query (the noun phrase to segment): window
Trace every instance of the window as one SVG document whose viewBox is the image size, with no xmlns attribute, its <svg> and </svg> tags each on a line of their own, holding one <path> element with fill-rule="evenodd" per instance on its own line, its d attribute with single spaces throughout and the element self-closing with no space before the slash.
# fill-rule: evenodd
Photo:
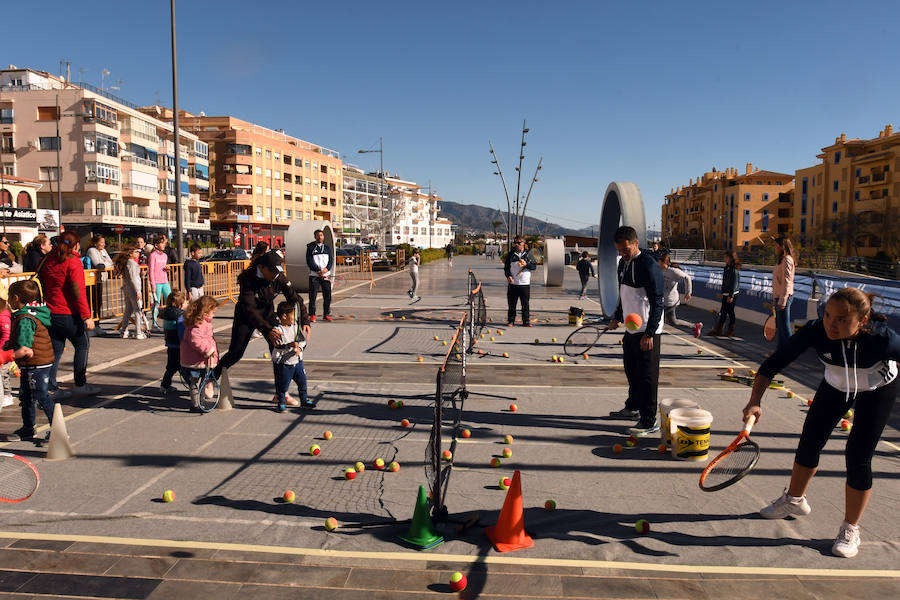
<svg viewBox="0 0 900 600">
<path fill-rule="evenodd" d="M 48 166 L 46 167 L 39 167 L 39 176 L 41 181 L 59 181 L 59 167 Z"/>
<path fill-rule="evenodd" d="M 283 163 L 286 165 L 291 165 L 292 163 L 292 157 L 288 155 L 283 155 Z"/>
<path fill-rule="evenodd" d="M 10 108 L 4 108 L 0 110 L 0 123 L 5 124 L 14 124 L 14 109 Z"/>
<path fill-rule="evenodd" d="M 265 158 L 267 159 L 271 159 L 272 157 L 272 153 L 270 150 L 266 149 L 265 152 Z"/>
<path fill-rule="evenodd" d="M 255 174 L 261 176 L 262 174 L 262 168 L 258 166 L 256 167 L 255 168 Z"/>
<path fill-rule="evenodd" d="M 285 212 L 285 218 L 287 219 L 291 219 L 292 217 L 292 212 L 290 209 L 286 209 Z"/>
<path fill-rule="evenodd" d="M 841 156 L 841 152 L 839 151 L 835 153 L 834 162 L 834 164 L 839 164 L 840 162 Z"/>
<path fill-rule="evenodd" d="M 280 208 L 276 208 L 275 211 L 275 218 L 281 219 L 281 210 Z"/>
<path fill-rule="evenodd" d="M 744 210 L 743 219 L 743 232 L 750 232 L 750 210 Z"/>
<path fill-rule="evenodd" d="M 837 213 L 838 211 L 838 203 L 837 201 L 833 201 L 832 206 L 832 211 L 833 213 Z"/>
<path fill-rule="evenodd" d="M 291 175 L 288 173 L 284 173 L 283 177 L 283 181 L 289 183 L 291 182 Z"/>
<path fill-rule="evenodd" d="M 271 178 L 272 176 L 272 170 L 270 169 L 265 169 L 265 175 L 267 178 Z"/>
<path fill-rule="evenodd" d="M 277 197 L 275 198 L 280 197 L 281 190 L 276 188 L 274 191 L 274 196 Z"/>
<path fill-rule="evenodd" d="M 718 190 L 718 184 L 716 184 L 718 183 L 714 184 L 714 191 L 717 192 Z"/>
<path fill-rule="evenodd" d="M 281 173 L 279 170 L 275 170 L 274 173 L 274 178 L 277 179 L 281 179 Z"/>
<path fill-rule="evenodd" d="M 807 212 L 807 199 L 805 195 L 801 198 L 801 215 L 805 215 Z"/>
<path fill-rule="evenodd" d="M 254 150 L 255 155 L 259 158 L 262 154 L 262 149 L 258 147 L 255 147 Z"/>
<path fill-rule="evenodd" d="M 84 100 L 84 116 L 86 120 L 95 120 L 112 127 L 116 127 L 117 121 L 117 111 L 111 107 L 94 100 Z"/>
<path fill-rule="evenodd" d="M 767 209 L 763 209 L 762 212 L 761 228 L 763 232 L 767 232 L 769 225 L 769 213 Z"/>
<path fill-rule="evenodd" d="M 39 146 L 40 150 L 44 151 L 49 150 L 56 150 L 60 149 L 61 145 L 61 141 L 59 137 L 39 137 Z"/>
<path fill-rule="evenodd" d="M 802 234 L 806 234 L 806 219 L 801 219 L 800 224 L 800 230 Z"/>
<path fill-rule="evenodd" d="M 284 193 L 284 197 L 285 201 L 291 201 L 292 199 L 292 194 L 288 193 Z"/>
<path fill-rule="evenodd" d="M 769 200 L 769 195 L 768 193 L 764 193 L 762 196 L 762 197 L 763 202 L 768 202 Z"/>
<path fill-rule="evenodd" d="M 12 206 L 12 197 L 10 191 L 4 188 L 0 188 L 0 206 Z"/>
<path fill-rule="evenodd" d="M 328 173 L 328 167 L 324 164 L 320 166 L 320 172 L 326 174 Z"/>
<path fill-rule="evenodd" d="M 299 175 L 294 175 L 294 183 L 300 185 L 304 184 L 303 183 L 303 177 Z M 287 178 L 290 175 L 286 175 Z"/>
<path fill-rule="evenodd" d="M 194 143 L 194 154 L 199 157 L 206 159 L 208 159 L 208 143 L 197 140 Z"/>
<path fill-rule="evenodd" d="M 6 175 L 10 175 L 15 176 L 16 174 L 16 165 L 14 164 L 11 165 L 5 164 L 3 166 L 3 174 Z"/>
<path fill-rule="evenodd" d="M 91 132 L 84 134 L 85 152 L 95 152 L 112 157 L 118 157 L 119 151 L 119 141 L 115 138 L 101 133 Z"/>
<path fill-rule="evenodd" d="M 751 194 L 749 193 L 745 193 L 744 196 L 744 201 L 747 202 L 751 200 Z"/>
<path fill-rule="evenodd" d="M 0 151 L 7 153 L 13 153 L 15 150 L 13 134 L 11 133 L 2 133 L 2 141 L 0 141 Z"/>
<path fill-rule="evenodd" d="M 295 158 L 297 159 L 294 159 L 294 166 L 302 168 L 303 166 L 303 160 L 299 158 Z"/>
<path fill-rule="evenodd" d="M 861 169 L 859 168 L 858 167 L 855 171 L 855 177 L 858 178 L 861 176 Z"/>
<path fill-rule="evenodd" d="M 265 216 L 266 218 L 271 219 L 272 217 L 272 212 L 271 207 L 266 207 L 265 212 L 266 213 Z"/>
<path fill-rule="evenodd" d="M 256 186 L 255 189 L 255 193 L 258 195 L 262 194 L 262 187 L 260 186 Z"/>
<path fill-rule="evenodd" d="M 23 190 L 17 194 L 16 205 L 17 208 L 33 208 L 32 203 L 32 199 L 28 192 Z"/>
<path fill-rule="evenodd" d="M 839 182 L 838 180 L 834 180 L 833 183 L 833 191 L 838 191 L 839 187 Z"/>
<path fill-rule="evenodd" d="M 85 163 L 85 178 L 86 183 L 103 183 L 113 185 L 119 185 L 120 179 L 119 169 L 117 166 L 96 162 Z"/>
<path fill-rule="evenodd" d="M 256 216 L 261 218 L 262 216 L 262 208 L 261 206 L 257 206 L 256 209 Z"/>
<path fill-rule="evenodd" d="M 251 155 L 251 146 L 243 144 L 228 143 L 226 146 L 226 154 Z"/>
<path fill-rule="evenodd" d="M 278 161 L 279 159 L 280 161 L 280 154 L 276 152 L 274 154 L 274 160 Z"/>
<path fill-rule="evenodd" d="M 809 178 L 805 177 L 802 179 L 801 192 L 804 194 L 808 193 L 808 179 Z"/>
<path fill-rule="evenodd" d="M 860 193 L 857 189 L 855 192 L 854 190 L 854 200 L 858 201 L 860 198 Z"/>
<path fill-rule="evenodd" d="M 53 121 L 57 119 L 57 110 L 55 106 L 51 106 L 47 107 L 37 107 L 37 121 Z"/>
<path fill-rule="evenodd" d="M 272 194 L 272 188 L 266 187 L 265 190 L 265 195 L 267 196 L 271 196 Z"/>
</svg>

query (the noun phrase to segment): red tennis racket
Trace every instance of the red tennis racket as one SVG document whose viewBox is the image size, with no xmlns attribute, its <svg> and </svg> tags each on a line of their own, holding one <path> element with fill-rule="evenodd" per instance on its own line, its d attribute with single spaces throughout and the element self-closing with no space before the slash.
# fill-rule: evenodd
<svg viewBox="0 0 900 600">
<path fill-rule="evenodd" d="M 710 492 L 721 490 L 738 482 L 750 472 L 757 465 L 760 455 L 760 447 L 748 437 L 756 419 L 753 415 L 747 421 L 744 428 L 733 442 L 711 461 L 700 476 L 699 485 L 703 491 Z"/>
<path fill-rule="evenodd" d="M 13 503 L 21 502 L 31 497 L 38 488 L 40 479 L 37 469 L 31 462 L 20 456 L 0 451 L 0 502 Z"/>
</svg>

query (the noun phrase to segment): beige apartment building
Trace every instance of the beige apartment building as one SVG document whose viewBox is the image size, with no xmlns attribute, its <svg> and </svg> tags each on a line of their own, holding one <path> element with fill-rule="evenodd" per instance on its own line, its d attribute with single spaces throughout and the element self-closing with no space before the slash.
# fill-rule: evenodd
<svg viewBox="0 0 900 600">
<path fill-rule="evenodd" d="M 213 227 L 224 237 L 237 236 L 237 245 L 251 249 L 259 239 L 281 247 L 289 224 L 295 220 L 322 220 L 330 222 L 334 231 L 339 235 L 343 225 L 342 161 L 338 152 L 277 131 L 229 116 L 211 117 L 180 112 L 178 125 L 209 144 L 212 155 L 210 171 Z M 172 114 L 163 114 L 161 118 L 170 119 Z"/>
<path fill-rule="evenodd" d="M 3 169 L 5 173 L 36 180 L 44 184 L 37 195 L 37 208 L 61 211 L 61 225 L 85 235 L 100 233 L 109 236 L 121 229 L 124 237 L 149 236 L 160 233 L 173 236 L 176 219 L 176 193 L 181 195 L 185 236 L 193 240 L 210 240 L 208 146 L 195 135 L 182 130 L 179 135 L 180 164 L 175 164 L 175 135 L 171 124 L 147 114 L 136 105 L 84 83 L 75 84 L 45 72 L 12 67 L 0 71 L 0 99 Z M 175 169 L 181 172 L 181 190 L 175 190 Z"/>
<path fill-rule="evenodd" d="M 838 241 L 841 245 L 841 253 L 845 255 L 873 256 L 881 249 L 894 256 L 900 254 L 900 230 L 896 227 L 900 219 L 900 180 L 895 173 L 900 169 L 900 132 L 894 132 L 891 125 L 887 125 L 874 139 L 849 139 L 842 133 L 832 145 L 825 147 L 817 157 L 821 162 L 813 166 L 798 170 L 795 175 L 796 187 L 792 231 L 801 245 L 814 245 L 820 240 Z"/>
<path fill-rule="evenodd" d="M 666 245 L 690 244 L 709 249 L 738 249 L 762 245 L 772 237 L 790 232 L 792 223 L 792 204 L 793 175 L 755 168 L 748 162 L 744 173 L 739 173 L 736 168 L 728 168 L 723 171 L 712 170 L 667 195 L 662 208 L 662 238 Z"/>
<path fill-rule="evenodd" d="M 19 241 L 24 245 L 42 231 L 53 233 L 58 230 L 58 220 L 55 214 L 46 215 L 49 211 L 36 209 L 37 192 L 43 187 L 41 182 L 12 175 L 0 171 L 0 232 L 12 241 Z"/>
</svg>

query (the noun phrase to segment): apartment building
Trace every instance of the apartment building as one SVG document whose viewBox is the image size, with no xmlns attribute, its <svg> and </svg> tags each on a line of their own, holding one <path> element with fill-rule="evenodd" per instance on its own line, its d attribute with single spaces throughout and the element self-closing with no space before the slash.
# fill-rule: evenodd
<svg viewBox="0 0 900 600">
<path fill-rule="evenodd" d="M 892 125 L 887 125 L 874 139 L 850 139 L 843 133 L 817 155 L 819 164 L 795 171 L 796 199 L 792 227 L 795 236 L 801 245 L 812 245 L 821 240 L 838 241 L 841 245 L 841 252 L 846 255 L 872 256 L 883 249 L 892 254 L 900 253 L 900 231 L 895 227 L 900 217 L 900 181 L 895 174 L 900 168 L 900 132 L 894 133 Z"/>
<path fill-rule="evenodd" d="M 322 220 L 330 222 L 335 233 L 342 231 L 343 219 L 342 162 L 338 152 L 288 135 L 282 130 L 273 130 L 229 116 L 212 117 L 180 112 L 179 125 L 210 145 L 211 153 L 211 223 L 224 239 L 239 236 L 239 246 L 251 249 L 260 239 L 281 247 L 289 224 L 295 220 Z"/>
<path fill-rule="evenodd" d="M 181 172 L 182 217 L 186 236 L 194 240 L 210 241 L 208 145 L 183 129 L 179 134 L 180 164 L 175 164 L 175 135 L 172 125 L 145 113 L 136 105 L 86 83 L 72 83 L 46 72 L 11 67 L 0 71 L 0 100 L 3 168 L 5 173 L 36 180 L 44 184 L 37 195 L 37 208 L 61 211 L 60 220 L 63 227 L 76 230 L 83 235 L 100 234 L 110 236 L 121 227 L 125 237 L 148 236 L 164 232 L 172 238 L 176 221 L 175 168 Z"/>
<path fill-rule="evenodd" d="M 425 193 L 416 182 L 401 179 L 396 175 L 385 177 L 389 198 L 388 220 L 392 234 L 391 244 L 407 243 L 415 247 L 430 248 L 437 248 L 446 246 L 452 238 L 451 223 L 448 219 L 439 217 L 439 202 L 441 198 L 431 193 Z"/>
<path fill-rule="evenodd" d="M 385 244 L 387 214 L 386 216 L 387 195 L 386 186 L 378 173 L 367 173 L 354 165 L 343 164 L 343 227 L 341 233 L 341 238 L 344 244 Z"/>
<path fill-rule="evenodd" d="M 12 241 L 20 241 L 23 245 L 43 230 L 54 234 L 58 229 L 58 216 L 50 211 L 43 210 L 39 211 L 36 207 L 37 193 L 42 186 L 41 182 L 0 172 L 0 232 Z"/>
<path fill-rule="evenodd" d="M 711 249 L 735 249 L 761 245 L 771 237 L 791 232 L 794 175 L 755 168 L 748 162 L 744 173 L 739 173 L 736 168 L 728 168 L 723 171 L 714 169 L 666 195 L 662 210 L 662 238 L 666 245 L 688 243 Z"/>
</svg>

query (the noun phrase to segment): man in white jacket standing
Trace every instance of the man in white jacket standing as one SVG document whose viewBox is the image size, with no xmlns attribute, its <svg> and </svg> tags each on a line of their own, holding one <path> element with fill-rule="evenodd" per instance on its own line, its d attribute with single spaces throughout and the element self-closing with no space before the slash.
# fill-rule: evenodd
<svg viewBox="0 0 900 600">
<path fill-rule="evenodd" d="M 530 294 L 530 282 L 531 274 L 537 267 L 536 261 L 526 247 L 524 238 L 517 235 L 514 239 L 514 245 L 512 251 L 508 253 L 504 266 L 504 270 L 508 283 L 507 297 L 508 301 L 508 317 L 506 326 L 510 327 L 514 325 L 517 301 L 521 301 L 523 326 L 531 327 L 529 310 Z"/>
</svg>

